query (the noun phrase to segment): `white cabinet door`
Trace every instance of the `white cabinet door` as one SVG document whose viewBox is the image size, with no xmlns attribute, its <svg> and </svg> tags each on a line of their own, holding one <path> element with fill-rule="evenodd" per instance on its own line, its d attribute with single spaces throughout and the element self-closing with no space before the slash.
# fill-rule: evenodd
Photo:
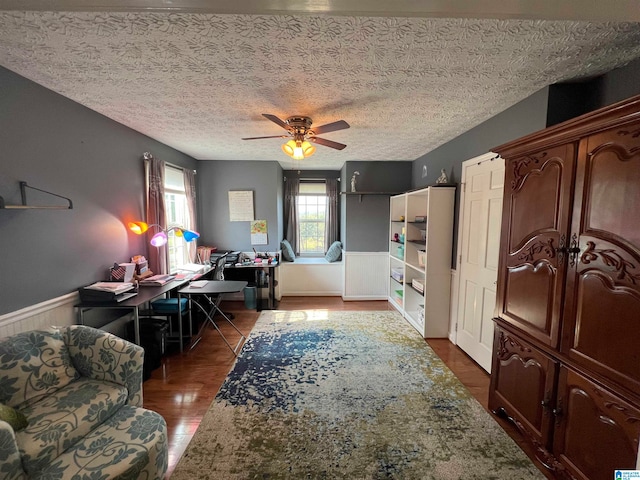
<svg viewBox="0 0 640 480">
<path fill-rule="evenodd" d="M 494 160 L 472 159 L 463 163 L 462 170 L 462 181 L 464 185 L 461 202 L 460 229 L 458 267 L 460 278 L 458 297 L 456 343 L 489 373 L 491 369 L 494 325 L 492 319 L 494 312 L 496 297 L 496 287 L 500 238 L 504 179 L 504 160 L 492 154 L 489 158 Z"/>
</svg>

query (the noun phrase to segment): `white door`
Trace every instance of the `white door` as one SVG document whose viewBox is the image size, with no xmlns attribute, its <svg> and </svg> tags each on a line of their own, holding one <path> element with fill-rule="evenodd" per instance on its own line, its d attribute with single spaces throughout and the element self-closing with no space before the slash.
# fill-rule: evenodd
<svg viewBox="0 0 640 480">
<path fill-rule="evenodd" d="M 457 344 L 489 373 L 491 369 L 492 348 L 494 325 L 492 319 L 495 307 L 504 179 L 504 160 L 493 153 L 464 162 L 462 166 L 462 177 L 463 189 L 461 201 L 462 209 L 460 218 L 458 260 L 459 280 L 456 339 Z"/>
</svg>

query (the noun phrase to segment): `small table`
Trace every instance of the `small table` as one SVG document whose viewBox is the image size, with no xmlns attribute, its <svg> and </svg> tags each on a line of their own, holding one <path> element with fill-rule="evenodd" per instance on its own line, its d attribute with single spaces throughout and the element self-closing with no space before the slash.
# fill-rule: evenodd
<svg viewBox="0 0 640 480">
<path fill-rule="evenodd" d="M 238 281 L 216 280 L 208 282 L 200 287 L 189 286 L 178 291 L 178 304 L 182 295 L 189 298 L 190 306 L 194 304 L 205 314 L 206 318 L 215 328 L 231 351 L 237 356 L 239 350 L 243 344 L 246 338 L 230 319 L 219 307 L 224 293 L 234 293 L 242 291 L 247 285 L 247 281 Z M 217 311 L 225 320 L 239 333 L 241 337 L 235 347 L 232 347 L 213 319 Z M 204 328 L 208 323 L 205 321 L 191 345 L 191 350 L 201 340 Z M 193 298 L 194 295 L 201 295 L 206 300 L 210 307 L 208 311 L 203 305 Z M 179 312 L 179 322 L 181 323 L 183 313 Z"/>
</svg>

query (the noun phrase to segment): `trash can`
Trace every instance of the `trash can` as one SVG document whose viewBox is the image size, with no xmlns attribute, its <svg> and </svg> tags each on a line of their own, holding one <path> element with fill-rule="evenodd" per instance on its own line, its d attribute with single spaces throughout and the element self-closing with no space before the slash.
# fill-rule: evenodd
<svg viewBox="0 0 640 480">
<path fill-rule="evenodd" d="M 244 304 L 247 309 L 257 309 L 257 286 L 248 286 L 243 289 L 244 295 Z"/>
</svg>

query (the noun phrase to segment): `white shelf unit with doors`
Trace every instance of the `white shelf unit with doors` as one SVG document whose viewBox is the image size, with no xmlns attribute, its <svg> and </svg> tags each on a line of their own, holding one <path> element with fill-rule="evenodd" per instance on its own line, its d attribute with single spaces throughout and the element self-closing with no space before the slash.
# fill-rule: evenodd
<svg viewBox="0 0 640 480">
<path fill-rule="evenodd" d="M 452 244 L 453 238 L 453 222 L 455 187 L 443 186 L 433 186 L 390 197 L 389 301 L 424 338 L 444 338 L 448 336 L 450 303 Z"/>
</svg>

